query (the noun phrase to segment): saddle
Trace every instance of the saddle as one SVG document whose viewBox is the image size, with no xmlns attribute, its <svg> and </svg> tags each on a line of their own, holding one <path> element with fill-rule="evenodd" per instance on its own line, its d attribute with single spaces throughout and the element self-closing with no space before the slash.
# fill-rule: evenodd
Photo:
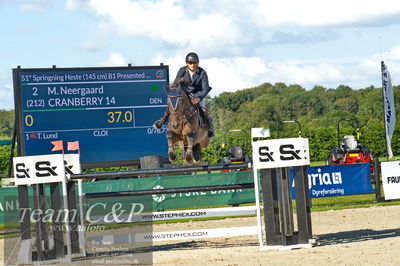
<svg viewBox="0 0 400 266">
<path fill-rule="evenodd" d="M 202 127 L 206 127 L 211 128 L 211 127 L 208 116 L 207 112 L 203 109 L 199 103 L 198 103 L 194 105 L 198 112 L 199 112 L 200 116 L 199 123 L 201 128 Z M 187 88 L 183 87 L 186 94 L 188 95 L 189 99 L 193 98 L 194 97 L 193 94 L 188 91 Z"/>
</svg>

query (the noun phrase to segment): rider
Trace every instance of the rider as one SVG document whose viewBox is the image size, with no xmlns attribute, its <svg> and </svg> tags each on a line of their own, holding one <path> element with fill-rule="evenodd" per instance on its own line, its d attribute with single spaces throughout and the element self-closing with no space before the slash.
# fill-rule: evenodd
<svg viewBox="0 0 400 266">
<path fill-rule="evenodd" d="M 185 57 L 186 66 L 180 68 L 175 79 L 174 84 L 179 84 L 186 85 L 186 91 L 193 96 L 191 99 L 192 104 L 196 104 L 200 103 L 200 105 L 203 109 L 204 117 L 209 128 L 208 137 L 214 137 L 214 133 L 213 124 L 211 119 L 207 113 L 205 109 L 205 104 L 204 99 L 211 89 L 208 83 L 208 77 L 206 72 L 203 68 L 199 67 L 199 58 L 197 54 L 192 52 Z M 153 126 L 159 130 L 165 122 L 169 118 L 169 113 L 168 108 L 164 115 L 161 119 L 156 121 Z"/>
</svg>

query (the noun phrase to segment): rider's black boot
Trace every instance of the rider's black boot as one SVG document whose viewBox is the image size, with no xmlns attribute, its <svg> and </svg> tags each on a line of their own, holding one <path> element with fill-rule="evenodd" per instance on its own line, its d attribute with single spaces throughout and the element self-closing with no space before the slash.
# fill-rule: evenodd
<svg viewBox="0 0 400 266">
<path fill-rule="evenodd" d="M 166 120 L 168 119 L 169 115 L 169 111 L 167 108 L 167 110 L 161 119 L 154 122 L 153 127 L 157 129 L 161 129 Z"/>
<path fill-rule="evenodd" d="M 211 138 L 215 136 L 213 124 L 211 117 L 208 115 L 206 115 L 206 118 L 209 129 L 208 133 L 208 137 Z"/>
</svg>

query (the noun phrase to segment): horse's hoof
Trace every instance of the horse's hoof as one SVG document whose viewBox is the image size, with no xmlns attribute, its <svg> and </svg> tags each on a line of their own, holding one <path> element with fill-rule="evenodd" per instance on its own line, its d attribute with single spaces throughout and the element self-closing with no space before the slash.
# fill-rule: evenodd
<svg viewBox="0 0 400 266">
<path fill-rule="evenodd" d="M 187 164 L 191 164 L 193 161 L 193 156 L 190 154 L 186 153 L 184 159 Z"/>
<path fill-rule="evenodd" d="M 201 151 L 200 144 L 196 144 L 193 150 L 193 161 L 196 163 L 200 162 L 202 156 L 201 155 Z"/>
<path fill-rule="evenodd" d="M 192 165 L 193 164 L 193 160 L 187 160 L 185 159 L 184 161 L 186 165 Z"/>
<path fill-rule="evenodd" d="M 200 152 L 196 153 L 194 153 L 193 157 L 193 161 L 196 163 L 200 162 L 202 157 Z"/>
<path fill-rule="evenodd" d="M 193 159 L 194 164 L 195 163 L 199 163 L 201 160 L 201 156 L 199 157 L 196 158 L 195 156 Z"/>
<path fill-rule="evenodd" d="M 175 162 L 177 159 L 177 158 L 176 154 L 172 153 L 169 153 L 169 159 L 171 163 Z"/>
</svg>

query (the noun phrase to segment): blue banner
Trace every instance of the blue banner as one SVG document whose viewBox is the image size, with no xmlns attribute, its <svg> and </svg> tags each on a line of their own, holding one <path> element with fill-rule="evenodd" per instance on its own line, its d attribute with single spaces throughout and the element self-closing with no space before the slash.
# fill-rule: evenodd
<svg viewBox="0 0 400 266">
<path fill-rule="evenodd" d="M 308 176 L 310 197 L 314 198 L 323 197 L 342 196 L 373 193 L 373 190 L 370 178 L 370 163 L 360 163 L 358 164 L 337 165 L 314 167 L 308 167 Z M 291 176 L 292 192 L 293 198 L 295 198 L 294 179 L 294 173 L 291 168 Z"/>
</svg>

